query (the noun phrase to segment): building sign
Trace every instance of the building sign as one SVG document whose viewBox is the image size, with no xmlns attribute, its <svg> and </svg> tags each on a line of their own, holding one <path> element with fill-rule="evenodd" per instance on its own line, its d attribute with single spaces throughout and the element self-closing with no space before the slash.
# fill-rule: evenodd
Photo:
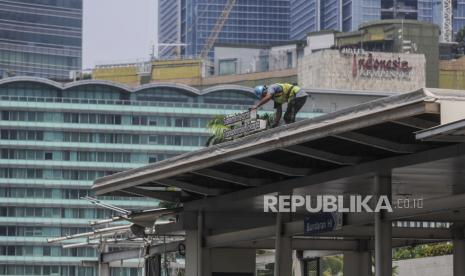
<svg viewBox="0 0 465 276">
<path fill-rule="evenodd" d="M 352 69 L 353 77 L 358 77 L 367 78 L 386 79 L 411 80 L 412 69 L 409 65 L 408 61 L 399 59 L 400 57 L 396 59 L 382 59 L 374 58 L 372 53 L 370 53 L 367 58 L 361 58 L 357 59 L 356 55 L 353 56 L 353 67 Z"/>
<path fill-rule="evenodd" d="M 304 218 L 304 235 L 312 235 L 339 230 L 343 227 L 343 214 L 338 212 L 334 212 L 330 213 L 326 212 L 325 213 L 321 212 L 323 213 L 319 213 L 308 215 Z"/>
<path fill-rule="evenodd" d="M 223 122 L 225 126 L 229 126 L 237 124 L 243 124 L 241 123 L 247 121 L 252 120 L 256 120 L 257 118 L 257 110 L 255 109 L 256 110 L 248 111 L 243 113 L 231 115 L 232 116 L 227 116 L 223 121 Z"/>
<path fill-rule="evenodd" d="M 351 56 L 356 55 L 361 56 L 366 55 L 366 51 L 364 49 L 358 48 L 342 48 L 341 50 L 340 48 L 340 53 L 344 56 L 349 57 L 353 57 Z"/>
<path fill-rule="evenodd" d="M 236 127 L 232 129 L 224 131 L 224 138 L 227 139 L 232 139 L 241 136 L 243 136 L 264 130 L 266 129 L 266 121 L 264 120 L 255 120 L 257 121 L 245 122 L 243 126 Z"/>
<path fill-rule="evenodd" d="M 227 140 L 232 139 L 251 134 L 267 129 L 267 122 L 264 120 L 256 119 L 258 118 L 256 110 L 250 111 L 226 117 L 223 122 L 225 126 L 231 126 L 232 128 L 224 131 L 224 138 Z"/>
</svg>

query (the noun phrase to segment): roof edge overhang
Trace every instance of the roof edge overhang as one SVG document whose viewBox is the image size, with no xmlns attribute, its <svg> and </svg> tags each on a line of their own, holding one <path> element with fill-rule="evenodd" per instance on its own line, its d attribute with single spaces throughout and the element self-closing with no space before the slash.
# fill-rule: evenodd
<svg viewBox="0 0 465 276">
<path fill-rule="evenodd" d="M 427 113 L 439 113 L 438 101 L 444 98 L 458 97 L 465 101 L 465 95 L 456 91 L 425 88 L 412 92 L 379 99 L 315 118 L 301 121 L 296 123 L 265 131 L 236 140 L 185 154 L 157 163 L 105 177 L 96 180 L 91 188 L 99 195 L 167 178 L 184 173 L 206 168 L 231 161 L 317 139 L 373 125 L 377 123 L 390 121 L 406 117 Z"/>
</svg>

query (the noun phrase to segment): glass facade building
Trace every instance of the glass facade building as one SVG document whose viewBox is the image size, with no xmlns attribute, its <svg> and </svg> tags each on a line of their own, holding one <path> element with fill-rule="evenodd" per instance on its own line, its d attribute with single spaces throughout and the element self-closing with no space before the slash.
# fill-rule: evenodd
<svg viewBox="0 0 465 276">
<path fill-rule="evenodd" d="M 432 0 L 399 0 L 395 1 L 389 0 L 330 0 L 326 1 L 318 0 L 291 0 L 291 39 L 304 39 L 308 32 L 324 30 L 337 30 L 346 32 L 358 30 L 361 24 L 376 20 L 402 18 L 422 21 L 434 23 L 442 27 L 442 1 Z M 465 0 L 453 1 L 453 31 L 456 32 L 465 26 Z"/>
<path fill-rule="evenodd" d="M 89 231 L 89 221 L 108 218 L 115 214 L 110 210 L 97 208 L 80 197 L 92 194 L 89 189 L 94 179 L 117 172 L 141 166 L 203 147 L 210 135 L 204 126 L 214 115 L 231 114 L 245 110 L 257 101 L 252 88 L 232 85 L 213 87 L 200 91 L 192 87 L 175 84 L 148 84 L 134 89 L 108 82 L 94 80 L 63 84 L 30 76 L 0 79 L 0 275 L 61 275 L 96 276 L 96 268 L 80 266 L 82 261 L 97 261 L 96 250 L 85 248 L 63 249 L 59 244 L 48 244 L 45 239 Z M 151 209 L 157 206 L 157 202 L 149 199 L 121 197 L 98 197 L 105 202 L 129 210 Z M 115 268 L 113 275 L 137 275 L 137 269 Z M 319 114 L 308 111 L 301 114 L 306 117 L 313 117 Z"/>
<path fill-rule="evenodd" d="M 288 41 L 290 30 L 290 0 L 237 0 L 218 38 L 216 43 L 262 45 L 276 44 Z M 213 28 L 226 5 L 228 0 L 159 0 L 159 43 L 183 43 L 187 45 L 180 48 L 182 56 L 196 56 L 201 52 Z M 172 50 L 162 51 L 162 56 L 168 57 L 174 54 Z"/>
<path fill-rule="evenodd" d="M 172 44 L 175 43 L 180 43 L 181 39 L 180 37 L 181 33 L 180 24 L 181 14 L 180 16 L 181 8 L 181 0 L 158 0 L 159 7 L 158 8 L 159 12 L 158 17 L 158 39 L 160 43 Z M 160 56 L 166 56 L 175 55 L 179 53 L 179 47 L 170 47 L 166 46 L 160 48 Z"/>
<path fill-rule="evenodd" d="M 330 0 L 326 1 L 318 0 L 293 0 L 291 3 L 291 18 L 297 19 L 291 21 L 291 38 L 295 40 L 305 39 L 307 33 L 322 30 L 329 30 L 350 31 L 357 30 L 360 24 L 371 21 L 381 19 L 381 0 Z"/>
<path fill-rule="evenodd" d="M 82 0 L 0 0 L 0 77 L 13 76 L 35 76 L 59 80 L 69 79 L 71 70 L 81 70 L 82 50 Z"/>
<path fill-rule="evenodd" d="M 316 30 L 320 29 L 320 23 L 318 19 L 318 14 L 317 10 L 319 9 L 319 1 L 315 0 L 310 1 L 306 0 L 293 0 L 291 6 L 290 14 L 291 13 L 290 29 L 291 38 L 292 40 L 305 38 L 308 33 Z"/>
</svg>

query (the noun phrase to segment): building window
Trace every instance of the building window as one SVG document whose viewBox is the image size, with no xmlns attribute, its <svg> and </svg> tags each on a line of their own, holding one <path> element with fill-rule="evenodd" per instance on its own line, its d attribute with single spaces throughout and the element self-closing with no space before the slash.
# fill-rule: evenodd
<svg viewBox="0 0 465 276">
<path fill-rule="evenodd" d="M 287 66 L 288 70 L 289 68 L 293 68 L 293 53 L 291 52 L 287 52 Z"/>
<path fill-rule="evenodd" d="M 51 152 L 46 152 L 45 155 L 45 160 L 53 160 L 53 153 Z"/>
<path fill-rule="evenodd" d="M 237 74 L 237 59 L 225 59 L 219 61 L 219 75 L 232 75 Z"/>
</svg>

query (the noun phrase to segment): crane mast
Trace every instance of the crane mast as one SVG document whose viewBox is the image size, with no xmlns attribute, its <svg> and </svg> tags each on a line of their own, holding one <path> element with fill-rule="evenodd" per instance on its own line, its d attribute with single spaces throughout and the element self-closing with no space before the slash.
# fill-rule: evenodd
<svg viewBox="0 0 465 276">
<path fill-rule="evenodd" d="M 228 1 L 225 7 L 217 21 L 210 34 L 199 56 L 203 59 L 207 58 L 209 52 L 215 43 L 229 16 L 233 8 L 236 3 L 236 0 L 228 0 Z"/>
<path fill-rule="evenodd" d="M 453 14 L 452 8 L 453 4 L 452 3 L 453 0 L 443 0 L 443 23 L 442 30 L 443 34 L 442 34 L 444 43 L 445 42 L 452 42 L 453 37 L 452 20 L 452 12 Z"/>
</svg>

